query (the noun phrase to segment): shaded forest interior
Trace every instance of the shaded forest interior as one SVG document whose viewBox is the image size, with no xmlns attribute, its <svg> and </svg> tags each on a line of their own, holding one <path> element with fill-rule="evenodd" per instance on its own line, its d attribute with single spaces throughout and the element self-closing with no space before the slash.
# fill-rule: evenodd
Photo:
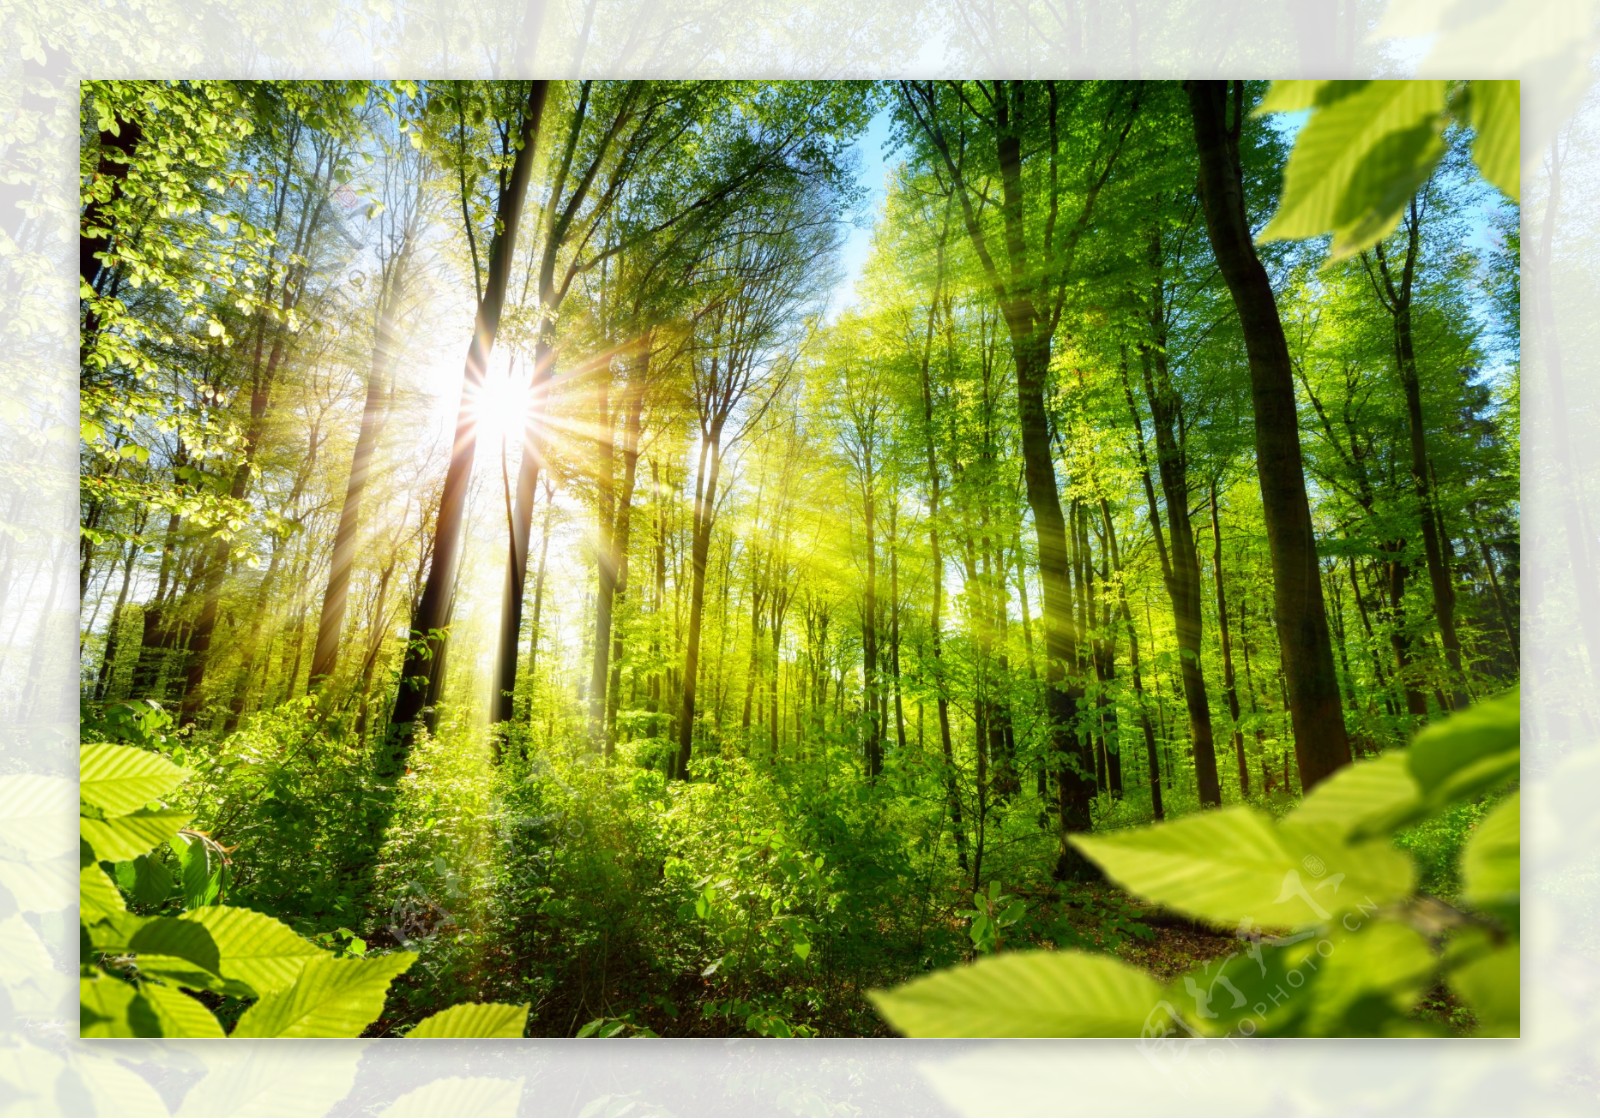
<svg viewBox="0 0 1600 1119">
<path fill-rule="evenodd" d="M 886 1032 L 863 993 L 1001 947 L 1106 949 L 1167 976 L 1228 951 L 1229 936 L 1139 905 L 1101 879 L 1066 838 L 1246 802 L 1279 814 L 1350 760 L 1404 745 L 1418 728 L 1517 681 L 1519 590 L 1519 210 L 1477 177 L 1462 129 L 1391 231 L 1368 250 L 1335 257 L 1326 239 L 1254 241 L 1278 199 L 1295 124 L 1252 111 L 1267 83 L 969 82 L 84 82 L 82 88 L 80 653 L 83 737 L 154 747 L 188 768 L 194 824 L 229 853 L 225 900 L 270 914 L 334 950 L 417 949 L 379 1033 L 462 999 L 532 1002 L 531 1033 L 870 1034 Z M 1482 808 L 1466 804 L 1444 825 L 1405 836 L 1430 890 L 1449 897 L 1456 850 Z"/>
</svg>

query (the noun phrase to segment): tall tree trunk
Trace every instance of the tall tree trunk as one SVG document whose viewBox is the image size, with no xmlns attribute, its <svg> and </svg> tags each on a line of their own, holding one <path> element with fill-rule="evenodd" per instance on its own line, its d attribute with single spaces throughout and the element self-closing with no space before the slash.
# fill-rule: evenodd
<svg viewBox="0 0 1600 1119">
<path fill-rule="evenodd" d="M 1228 121 L 1229 83 L 1191 80 L 1186 85 L 1195 126 L 1200 169 L 1200 192 L 1210 240 L 1234 303 L 1246 344 L 1255 420 L 1255 450 L 1274 579 L 1275 620 L 1287 677 L 1296 752 L 1303 790 L 1309 791 L 1351 759 L 1321 588 L 1321 581 L 1300 445 L 1292 364 L 1269 278 L 1256 254 L 1244 202 L 1238 135 L 1244 120 L 1242 83 L 1235 84 L 1233 122 Z"/>
<path fill-rule="evenodd" d="M 719 423 L 702 439 L 697 472 L 691 559 L 692 570 L 689 618 L 685 646 L 683 676 L 681 684 L 682 697 L 677 730 L 678 745 L 670 776 L 687 781 L 692 754 L 696 707 L 696 697 L 707 566 L 721 461 L 721 428 Z"/>
<path fill-rule="evenodd" d="M 1250 792 L 1249 771 L 1240 724 L 1241 712 L 1237 692 L 1232 656 L 1222 552 L 1217 483 L 1213 480 L 1210 487 L 1210 500 L 1213 537 L 1213 571 L 1216 595 L 1218 624 L 1224 673 L 1224 693 L 1232 728 L 1232 736 L 1240 782 L 1240 797 L 1248 797 Z"/>
<path fill-rule="evenodd" d="M 588 702 L 588 723 L 591 748 L 606 750 L 605 719 L 613 613 L 618 575 L 618 563 L 615 545 L 616 513 L 615 504 L 615 418 L 610 414 L 609 385 L 604 372 L 597 378 L 595 412 L 597 429 L 601 431 L 594 463 L 596 490 L 596 567 L 597 579 Z M 520 630 L 520 602 L 517 623 Z"/>
<path fill-rule="evenodd" d="M 892 492 L 890 498 L 888 536 L 890 567 L 890 671 L 892 676 L 896 740 L 900 758 L 906 756 L 906 739 L 901 678 L 900 647 L 899 544 L 897 522 L 898 492 Z"/>
<path fill-rule="evenodd" d="M 962 807 L 954 758 L 942 641 L 942 614 L 944 594 L 944 566 L 939 529 L 941 498 L 941 480 L 938 463 L 931 378 L 931 354 L 936 312 L 944 276 L 946 235 L 948 224 L 948 211 L 938 244 L 935 290 L 929 303 L 923 351 L 920 366 L 920 380 L 928 474 L 929 507 L 928 526 L 932 588 L 930 627 L 931 656 L 935 675 L 936 705 L 947 799 L 958 865 L 963 872 L 968 869 L 967 837 L 962 818 Z"/>
<path fill-rule="evenodd" d="M 1441 642 L 1451 675 L 1448 687 L 1451 707 L 1460 708 L 1466 703 L 1460 641 L 1455 622 L 1455 598 L 1453 580 L 1445 554 L 1448 545 L 1442 534 L 1428 464 L 1426 433 L 1412 327 L 1412 296 L 1420 239 L 1420 212 L 1415 196 L 1408 207 L 1406 248 L 1399 285 L 1395 285 L 1381 241 L 1374 248 L 1382 284 L 1380 295 L 1392 317 L 1396 363 L 1406 407 L 1412 480 L 1418 507 L 1427 566 Z"/>
<path fill-rule="evenodd" d="M 1137 630 L 1127 596 L 1121 558 L 1108 502 L 1102 495 L 1100 504 L 1112 569 L 1116 574 L 1119 610 L 1129 638 L 1130 673 L 1140 720 L 1140 727 L 1146 750 L 1146 761 L 1154 819 L 1164 819 L 1159 750 L 1144 691 Z"/>
<path fill-rule="evenodd" d="M 612 540 L 616 578 L 614 613 L 622 609 L 628 593 L 629 565 L 632 523 L 632 504 L 636 486 L 644 397 L 653 340 L 652 334 L 647 331 L 641 343 L 642 352 L 628 388 L 623 443 L 623 480 L 617 506 L 617 521 Z M 606 756 L 610 756 L 614 747 L 624 644 L 622 629 L 614 620 L 610 661 L 610 682 L 607 689 Z"/>
<path fill-rule="evenodd" d="M 122 579 L 108 628 L 106 642 L 93 694 L 95 701 L 103 701 L 107 698 L 118 654 L 120 631 L 125 620 L 124 613 L 133 568 L 139 552 L 137 540 L 130 540 L 124 557 Z"/>
<path fill-rule="evenodd" d="M 496 226 L 489 253 L 487 280 L 464 370 L 464 382 L 453 447 L 439 509 L 431 564 L 411 630 L 412 636 L 402 670 L 399 692 L 391 718 L 392 746 L 379 765 L 380 777 L 397 773 L 411 744 L 416 722 L 434 677 L 442 677 L 443 665 L 435 660 L 444 645 L 441 637 L 459 564 L 461 530 L 476 447 L 476 407 L 501 317 L 518 228 L 532 168 L 539 126 L 549 82 L 537 79 L 531 82 L 518 130 L 519 143 L 506 188 L 498 200 Z M 495 709 L 511 702 L 510 694 L 497 694 Z"/>
<path fill-rule="evenodd" d="M 405 242 L 384 274 L 377 311 L 372 358 L 369 370 L 363 412 L 333 546 L 329 576 L 319 618 L 316 643 L 308 679 L 308 691 L 314 691 L 335 672 L 359 534 L 361 508 L 375 450 L 385 419 L 385 385 L 396 356 L 396 316 L 408 279 L 407 272 L 411 251 L 411 231 L 408 225 Z"/>
<path fill-rule="evenodd" d="M 1157 271 L 1149 314 L 1156 344 L 1140 347 L 1141 364 L 1156 437 L 1157 459 L 1171 540 L 1170 569 L 1167 587 L 1173 610 L 1179 653 L 1181 679 L 1188 718 L 1200 804 L 1204 807 L 1221 805 L 1221 796 L 1210 710 L 1204 678 L 1202 656 L 1203 621 L 1202 594 L 1197 545 L 1189 510 L 1189 489 L 1186 452 L 1181 435 L 1181 400 L 1173 387 L 1167 362 L 1164 284 L 1159 271 L 1162 261 L 1159 236 L 1152 236 L 1149 259 Z"/>
<path fill-rule="evenodd" d="M 863 712 L 865 716 L 864 741 L 865 771 L 867 780 L 872 783 L 881 774 L 883 725 L 880 721 L 877 574 L 877 559 L 875 491 L 876 481 L 874 473 L 871 447 L 868 443 L 865 447 L 865 477 L 862 485 L 866 555 L 866 578 L 863 593 Z"/>
</svg>

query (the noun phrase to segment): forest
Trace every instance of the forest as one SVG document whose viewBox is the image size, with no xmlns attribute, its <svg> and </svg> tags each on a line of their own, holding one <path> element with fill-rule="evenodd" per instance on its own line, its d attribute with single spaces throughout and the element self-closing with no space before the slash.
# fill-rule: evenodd
<svg viewBox="0 0 1600 1119">
<path fill-rule="evenodd" d="M 1518 1027 L 1519 222 L 1516 82 L 124 81 L 84 81 L 80 117 L 81 1025 L 86 1036 L 644 1036 L 1514 1034 Z M 1268 1010 L 1250 987 L 1310 968 L 1316 978 Z"/>
</svg>

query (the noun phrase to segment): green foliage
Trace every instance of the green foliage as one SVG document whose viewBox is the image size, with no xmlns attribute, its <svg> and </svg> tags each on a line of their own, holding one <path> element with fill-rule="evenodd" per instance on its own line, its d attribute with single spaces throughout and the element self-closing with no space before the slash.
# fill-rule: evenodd
<svg viewBox="0 0 1600 1119">
<path fill-rule="evenodd" d="M 223 1021 L 233 1021 L 230 1037 L 358 1037 L 379 1019 L 392 981 L 415 963 L 415 952 L 391 952 L 367 958 L 364 943 L 352 937 L 350 951 L 339 957 L 304 938 L 276 919 L 246 908 L 209 904 L 222 890 L 222 863 L 212 861 L 213 842 L 203 834 L 178 832 L 190 815 L 160 805 L 189 774 L 151 751 L 108 743 L 86 743 L 82 749 L 80 916 L 85 953 L 80 978 L 81 1032 L 84 1037 L 223 1037 Z M 527 1007 L 468 1005 L 442 1011 L 417 1026 L 409 1036 L 519 1036 Z M 176 876 L 151 856 L 165 841 L 179 870 Z M 152 916 L 134 915 L 127 904 L 162 909 Z M 180 904 L 166 905 L 176 889 Z"/>
<path fill-rule="evenodd" d="M 872 994 L 873 1003 L 890 1023 L 910 1037 L 1002 1037 L 1139 1036 L 1160 993 L 1159 985 L 1139 970 L 1111 958 L 1074 951 L 1038 951 L 991 956 L 967 967 L 934 973 L 891 991 Z"/>
<path fill-rule="evenodd" d="M 1442 976 L 1476 1015 L 1479 1033 L 1497 1035 L 1516 1032 L 1519 893 L 1518 795 L 1512 792 L 1478 825 L 1461 855 L 1463 908 L 1412 894 L 1412 861 L 1391 843 L 1398 805 L 1432 817 L 1513 777 L 1518 749 L 1518 708 L 1514 691 L 1431 726 L 1403 755 L 1403 774 L 1394 755 L 1357 763 L 1308 797 L 1303 808 L 1275 825 L 1248 808 L 1222 809 L 1164 824 L 1098 837 L 1074 837 L 1074 843 L 1114 878 L 1145 900 L 1239 930 L 1249 948 L 1181 976 L 1161 995 L 1153 981 L 1109 960 L 1072 953 L 1006 954 L 874 994 L 875 1004 L 896 1029 L 913 1036 L 1085 1036 L 1182 1031 L 1199 1036 L 1427 1034 L 1431 1028 L 1411 1013 L 1423 994 Z M 1448 934 L 1440 950 L 1429 939 L 1441 926 Z M 1385 837 L 1350 841 L 1357 832 Z"/>
<path fill-rule="evenodd" d="M 994 952 L 1003 944 L 1004 931 L 1022 920 L 1026 914 L 1026 907 L 1021 901 L 1001 892 L 1001 883 L 997 880 L 991 881 L 986 891 L 979 891 L 973 895 L 973 909 L 960 911 L 958 915 L 971 920 L 969 935 L 977 952 L 988 955 Z"/>
<path fill-rule="evenodd" d="M 1312 81 L 1276 81 L 1256 112 L 1310 112 L 1285 168 L 1283 194 L 1273 218 L 1260 237 L 1264 241 L 1333 235 L 1331 253 L 1335 261 L 1369 248 L 1394 230 L 1406 205 L 1429 178 L 1446 151 L 1444 131 L 1454 119 L 1470 125 L 1477 132 L 1473 153 L 1485 177 L 1514 200 L 1519 197 L 1520 117 L 1519 83 L 1512 81 L 1472 81 L 1453 94 L 1449 83 L 1437 80 Z"/>
</svg>

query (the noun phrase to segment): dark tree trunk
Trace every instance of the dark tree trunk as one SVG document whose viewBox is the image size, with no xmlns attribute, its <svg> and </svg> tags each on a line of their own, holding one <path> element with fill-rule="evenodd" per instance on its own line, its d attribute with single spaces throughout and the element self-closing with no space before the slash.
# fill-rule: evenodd
<svg viewBox="0 0 1600 1119">
<path fill-rule="evenodd" d="M 369 477 L 373 456 L 385 419 L 385 384 L 395 358 L 397 313 L 406 282 L 410 253 L 409 228 L 406 241 L 385 273 L 377 311 L 372 358 L 367 381 L 363 411 L 334 542 L 328 583 L 320 612 L 316 643 L 308 679 L 308 690 L 315 690 L 336 671 L 351 576 L 354 565 L 364 491 Z"/>
<path fill-rule="evenodd" d="M 1250 790 L 1249 774 L 1240 722 L 1241 714 L 1233 666 L 1223 565 L 1217 486 L 1213 479 L 1210 490 L 1213 537 L 1213 572 L 1216 592 L 1219 633 L 1224 673 L 1224 693 L 1232 728 L 1232 738 L 1239 775 L 1241 797 L 1248 797 Z"/>
<path fill-rule="evenodd" d="M 1204 679 L 1202 656 L 1203 623 L 1202 592 L 1197 545 L 1189 510 L 1190 491 L 1186 450 L 1182 436 L 1182 403 L 1172 383 L 1166 353 L 1165 286 L 1161 275 L 1162 253 L 1159 235 L 1152 235 L 1147 256 L 1155 272 L 1149 317 L 1156 344 L 1140 347 L 1141 366 L 1156 439 L 1157 465 L 1162 487 L 1171 542 L 1170 563 L 1166 584 L 1173 610 L 1179 653 L 1181 678 L 1189 724 L 1199 799 L 1202 807 L 1221 805 L 1221 796 L 1209 702 Z"/>
<path fill-rule="evenodd" d="M 1190 81 L 1186 83 L 1195 126 L 1200 168 L 1200 192 L 1211 244 L 1235 305 L 1246 344 L 1255 420 L 1255 450 L 1274 579 L 1275 620 L 1287 677 L 1296 752 L 1303 788 L 1308 791 L 1351 760 L 1325 610 L 1300 445 L 1292 364 L 1268 275 L 1255 252 L 1244 200 L 1238 138 L 1244 115 L 1242 85 L 1235 86 L 1233 120 L 1230 125 L 1228 82 Z"/>
<path fill-rule="evenodd" d="M 720 425 L 713 428 L 702 441 L 697 474 L 691 559 L 692 568 L 689 622 L 686 638 L 681 703 L 678 724 L 678 745 L 670 776 L 687 781 L 693 745 L 701 632 L 704 609 L 706 571 L 715 510 L 716 490 L 721 466 Z"/>
<path fill-rule="evenodd" d="M 529 83 L 528 98 L 519 123 L 519 144 L 507 185 L 498 202 L 496 228 L 489 252 L 488 276 L 466 362 L 461 403 L 435 531 L 432 560 L 417 611 L 411 626 L 411 639 L 403 665 L 398 696 L 391 717 L 391 744 L 386 758 L 379 760 L 379 776 L 390 776 L 399 771 L 412 741 L 414 726 L 430 691 L 435 690 L 444 670 L 441 656 L 446 620 L 459 563 L 461 529 L 476 446 L 475 407 L 501 317 L 520 218 L 534 160 L 537 137 L 549 82 L 537 79 Z M 509 695 L 496 695 L 496 712 L 512 701 Z"/>
</svg>

